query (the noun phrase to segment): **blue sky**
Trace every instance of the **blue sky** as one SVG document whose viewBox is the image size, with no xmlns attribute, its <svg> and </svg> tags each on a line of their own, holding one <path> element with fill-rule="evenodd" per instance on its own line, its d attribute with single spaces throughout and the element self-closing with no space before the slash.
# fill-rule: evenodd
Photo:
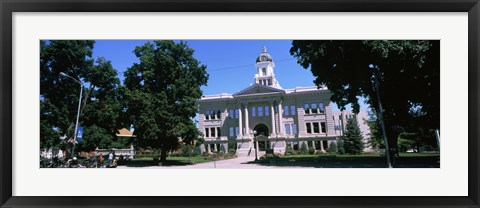
<svg viewBox="0 0 480 208">
<path fill-rule="evenodd" d="M 235 93 L 249 86 L 253 83 L 253 77 L 255 73 L 255 60 L 261 52 L 263 46 L 267 47 L 267 52 L 272 56 L 275 63 L 275 75 L 280 84 L 284 89 L 293 88 L 300 86 L 314 86 L 313 77 L 310 70 L 305 69 L 299 65 L 294 57 L 290 55 L 289 51 L 291 46 L 291 40 L 187 40 L 189 47 L 195 50 L 194 57 L 207 67 L 207 71 L 210 75 L 207 86 L 203 86 L 202 89 L 205 95 L 224 93 Z M 94 47 L 93 56 L 95 58 L 102 56 L 111 61 L 113 66 L 118 72 L 120 79 L 123 80 L 123 72 L 134 63 L 139 61 L 133 53 L 134 48 L 147 42 L 144 40 L 97 40 Z M 362 110 L 366 108 L 361 98 L 361 102 Z M 333 110 L 338 110 L 337 106 L 333 104 Z"/>
</svg>

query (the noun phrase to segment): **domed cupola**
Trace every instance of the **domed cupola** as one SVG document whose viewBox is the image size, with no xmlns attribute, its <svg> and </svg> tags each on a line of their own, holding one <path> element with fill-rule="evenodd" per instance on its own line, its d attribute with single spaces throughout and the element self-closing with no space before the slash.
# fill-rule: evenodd
<svg viewBox="0 0 480 208">
<path fill-rule="evenodd" d="M 261 62 L 272 62 L 273 60 L 271 56 L 271 55 L 266 52 L 266 47 L 263 47 L 262 49 L 262 53 L 257 57 L 256 62 L 256 63 Z"/>
<path fill-rule="evenodd" d="M 273 59 L 266 51 L 266 47 L 262 47 L 262 53 L 257 57 L 255 66 L 257 74 L 256 72 L 254 79 L 254 83 L 281 89 L 281 87 L 277 80 L 276 80 L 274 72 L 275 65 L 273 61 Z"/>
</svg>

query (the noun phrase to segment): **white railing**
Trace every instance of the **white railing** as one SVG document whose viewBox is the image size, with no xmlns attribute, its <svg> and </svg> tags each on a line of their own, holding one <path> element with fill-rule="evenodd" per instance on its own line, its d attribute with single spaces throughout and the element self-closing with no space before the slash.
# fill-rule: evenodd
<svg viewBox="0 0 480 208">
<path fill-rule="evenodd" d="M 134 152 L 133 144 L 130 149 L 114 149 L 116 148 L 110 149 L 98 149 L 98 147 L 95 151 L 95 155 L 98 156 L 101 154 L 104 156 L 106 156 L 111 152 L 113 151 L 116 156 L 117 157 L 121 157 L 119 156 L 123 155 L 123 157 L 127 157 L 131 159 L 133 159 L 133 158 L 135 154 L 135 150 Z"/>
</svg>

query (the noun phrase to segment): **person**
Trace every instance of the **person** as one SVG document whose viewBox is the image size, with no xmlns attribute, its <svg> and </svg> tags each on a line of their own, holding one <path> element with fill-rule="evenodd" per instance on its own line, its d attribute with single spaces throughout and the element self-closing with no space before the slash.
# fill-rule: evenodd
<svg viewBox="0 0 480 208">
<path fill-rule="evenodd" d="M 102 152 L 99 157 L 99 161 L 100 167 L 103 163 L 103 157 Z"/>
<path fill-rule="evenodd" d="M 113 154 L 114 153 L 110 152 L 109 157 L 109 166 L 113 165 L 112 164 L 113 158 Z"/>
<path fill-rule="evenodd" d="M 118 161 L 120 165 L 123 165 L 124 161 L 124 157 L 122 153 L 119 158 L 119 161 Z"/>
</svg>

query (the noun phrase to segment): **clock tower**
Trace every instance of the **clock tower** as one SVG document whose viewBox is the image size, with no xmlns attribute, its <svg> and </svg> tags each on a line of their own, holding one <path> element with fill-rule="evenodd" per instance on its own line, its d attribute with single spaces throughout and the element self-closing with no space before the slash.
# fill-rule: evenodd
<svg viewBox="0 0 480 208">
<path fill-rule="evenodd" d="M 254 83 L 272 87 L 280 89 L 282 89 L 275 77 L 274 70 L 275 65 L 271 56 L 267 52 L 267 50 L 265 46 L 262 49 L 262 53 L 257 57 L 255 66 L 256 68 L 257 73 L 255 75 L 254 79 Z"/>
</svg>

